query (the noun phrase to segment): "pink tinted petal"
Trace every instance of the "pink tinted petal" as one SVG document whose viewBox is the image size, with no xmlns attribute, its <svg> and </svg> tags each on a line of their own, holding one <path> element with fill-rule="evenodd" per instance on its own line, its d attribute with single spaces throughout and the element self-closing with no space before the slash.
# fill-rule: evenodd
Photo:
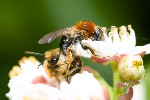
<svg viewBox="0 0 150 100">
<path fill-rule="evenodd" d="M 87 66 L 83 66 L 81 72 L 86 71 L 90 73 L 93 73 L 94 71 L 91 67 Z"/>
<path fill-rule="evenodd" d="M 133 96 L 133 89 L 134 88 L 130 87 L 128 93 L 125 94 L 120 96 L 118 99 L 119 100 L 131 100 Z"/>
<path fill-rule="evenodd" d="M 91 59 L 93 62 L 103 64 L 108 63 L 110 60 L 110 58 L 106 58 L 102 57 L 102 58 L 96 56 L 92 56 Z"/>
<path fill-rule="evenodd" d="M 105 87 L 103 87 L 104 99 L 105 100 L 110 100 L 110 97 L 108 89 Z"/>
<path fill-rule="evenodd" d="M 112 58 L 115 62 L 119 62 L 124 56 L 127 56 L 127 54 L 122 54 L 118 55 L 114 55 Z"/>
<path fill-rule="evenodd" d="M 141 57 L 145 57 L 144 56 L 146 53 L 146 51 L 143 51 L 139 53 L 136 55 L 140 55 Z"/>
<path fill-rule="evenodd" d="M 34 78 L 31 83 L 34 84 L 43 83 L 41 84 L 46 84 L 47 83 L 47 79 L 46 81 L 45 77 L 41 76 L 38 76 Z"/>
</svg>

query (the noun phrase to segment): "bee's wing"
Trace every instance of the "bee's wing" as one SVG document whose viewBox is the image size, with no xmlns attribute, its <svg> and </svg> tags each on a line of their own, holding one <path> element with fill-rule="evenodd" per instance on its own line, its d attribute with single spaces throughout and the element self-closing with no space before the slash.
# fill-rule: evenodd
<svg viewBox="0 0 150 100">
<path fill-rule="evenodd" d="M 71 32 L 75 32 L 74 31 L 72 27 L 68 28 L 66 28 L 58 30 L 59 31 L 52 32 L 48 34 L 41 38 L 38 42 L 39 44 L 43 44 L 52 42 L 55 38 L 63 36 L 67 36 L 68 35 L 73 33 Z"/>
</svg>

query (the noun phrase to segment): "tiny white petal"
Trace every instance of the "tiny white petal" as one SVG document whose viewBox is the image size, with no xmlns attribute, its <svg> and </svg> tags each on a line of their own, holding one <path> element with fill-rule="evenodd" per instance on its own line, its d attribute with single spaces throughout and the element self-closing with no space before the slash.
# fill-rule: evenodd
<svg viewBox="0 0 150 100">
<path fill-rule="evenodd" d="M 150 44 L 145 44 L 147 45 L 143 45 L 145 46 L 143 47 L 146 52 L 146 54 L 150 54 Z"/>
<path fill-rule="evenodd" d="M 150 54 L 150 44 L 147 44 L 143 46 L 137 46 L 131 50 L 131 52 L 129 54 L 135 55 L 140 53 L 144 51 L 147 53 L 145 54 Z"/>
<path fill-rule="evenodd" d="M 135 32 L 132 28 L 131 25 L 128 25 L 128 29 L 130 32 L 129 38 L 130 42 L 130 45 L 133 47 L 137 46 L 136 45 L 136 39 Z"/>
</svg>

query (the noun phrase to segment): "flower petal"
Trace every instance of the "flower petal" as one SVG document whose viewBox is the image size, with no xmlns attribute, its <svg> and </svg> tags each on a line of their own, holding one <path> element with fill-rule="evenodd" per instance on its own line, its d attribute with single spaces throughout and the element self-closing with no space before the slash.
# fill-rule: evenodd
<svg viewBox="0 0 150 100">
<path fill-rule="evenodd" d="M 129 38 L 129 42 L 128 45 L 130 45 L 132 49 L 133 48 L 136 46 L 136 39 L 135 32 L 132 28 L 131 25 L 128 25 L 128 29 L 130 32 L 130 34 L 128 38 Z M 127 42 L 127 41 L 126 40 L 126 42 Z"/>
<path fill-rule="evenodd" d="M 102 41 L 93 41 L 89 39 L 90 40 L 83 40 L 82 43 L 83 45 L 88 47 L 92 49 L 95 53 L 97 56 L 105 57 L 114 55 L 116 53 L 116 49 L 114 49 L 112 45 L 108 42 Z"/>
<path fill-rule="evenodd" d="M 147 53 L 145 54 L 150 54 L 150 44 L 147 44 L 143 46 L 137 46 L 131 50 L 130 54 L 135 55 L 140 53 L 144 51 Z"/>
<path fill-rule="evenodd" d="M 91 59 L 92 61 L 100 64 L 105 64 L 109 62 L 110 60 L 110 58 L 105 58 L 107 57 L 104 58 L 103 56 L 103 58 L 95 56 L 92 56 Z"/>
<path fill-rule="evenodd" d="M 42 76 L 38 76 L 34 78 L 31 83 L 34 84 L 36 84 L 41 83 L 46 84 L 47 82 L 46 78 Z"/>
</svg>

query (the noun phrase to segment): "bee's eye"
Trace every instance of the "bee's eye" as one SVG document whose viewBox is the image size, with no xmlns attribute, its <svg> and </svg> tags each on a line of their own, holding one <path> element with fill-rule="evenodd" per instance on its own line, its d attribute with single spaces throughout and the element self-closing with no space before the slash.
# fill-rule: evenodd
<svg viewBox="0 0 150 100">
<path fill-rule="evenodd" d="M 59 60 L 59 56 L 57 54 L 55 57 L 54 55 L 51 59 L 50 63 L 51 65 L 55 65 L 58 61 Z"/>
</svg>

